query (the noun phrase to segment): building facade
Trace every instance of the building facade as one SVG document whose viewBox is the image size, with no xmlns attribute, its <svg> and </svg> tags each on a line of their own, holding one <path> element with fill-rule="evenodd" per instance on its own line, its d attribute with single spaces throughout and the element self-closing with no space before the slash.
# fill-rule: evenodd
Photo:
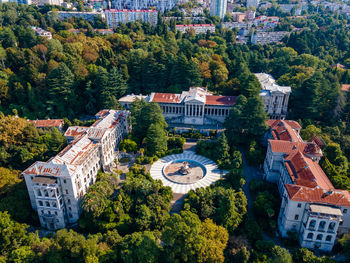
<svg viewBox="0 0 350 263">
<path fill-rule="evenodd" d="M 257 9 L 259 5 L 260 1 L 261 0 L 247 0 L 247 2 L 246 7 L 249 8 L 253 7 Z"/>
<path fill-rule="evenodd" d="M 139 21 L 150 23 L 150 24 L 155 25 L 157 24 L 158 15 L 158 11 L 149 9 L 150 10 L 118 10 L 112 9 L 110 10 L 105 10 L 105 15 L 108 27 L 110 28 L 114 28 L 118 27 L 119 23 L 125 23 Z"/>
<path fill-rule="evenodd" d="M 171 9 L 177 5 L 177 0 L 112 0 L 111 3 L 113 9 L 117 9 L 120 10 L 125 9 L 134 10 L 145 9 L 154 8 L 163 13 L 167 10 Z"/>
<path fill-rule="evenodd" d="M 290 32 L 286 31 L 265 32 L 263 32 L 265 31 L 256 31 L 251 37 L 251 43 L 254 44 L 260 44 L 262 45 L 266 44 L 277 43 L 281 42 L 284 37 L 290 35 Z M 274 24 L 277 26 L 278 23 L 274 22 L 275 23 L 271 23 L 272 27 L 275 27 Z"/>
<path fill-rule="evenodd" d="M 214 33 L 215 31 L 215 25 L 211 24 L 191 24 L 189 25 L 176 25 L 176 30 L 178 31 L 182 31 L 180 32 L 185 33 L 191 30 L 194 30 L 195 34 L 206 33 L 209 31 L 209 32 Z"/>
<path fill-rule="evenodd" d="M 291 87 L 287 86 L 279 86 L 271 75 L 264 73 L 257 73 L 255 75 L 259 81 L 261 85 L 260 97 L 262 98 L 265 110 L 269 115 L 269 119 L 285 119 L 286 115 L 287 115 L 289 98 L 291 93 Z"/>
<path fill-rule="evenodd" d="M 32 207 L 37 211 L 40 221 L 42 227 L 52 230 L 60 229 L 77 222 L 81 213 L 81 201 L 87 190 L 91 185 L 95 183 L 97 172 L 101 169 L 107 170 L 111 167 L 116 157 L 119 143 L 129 130 L 128 120 L 129 112 L 125 111 L 107 110 L 103 110 L 96 114 L 97 121 L 89 127 L 84 127 L 74 126 L 67 129 L 65 136 L 68 142 L 68 146 L 55 156 L 46 162 L 37 161 L 22 172 L 26 183 Z"/>
<path fill-rule="evenodd" d="M 100 17 L 104 18 L 104 13 L 102 12 L 88 12 L 70 11 L 57 11 L 59 19 L 64 19 L 73 17 L 82 18 L 86 20 L 91 21 L 95 20 L 95 17 Z"/>
<path fill-rule="evenodd" d="M 301 127 L 297 122 L 284 120 L 268 120 L 267 123 L 271 130 L 267 133 L 268 147 L 264 165 L 264 176 L 267 181 L 276 183 L 282 200 L 278 220 L 278 230 L 283 237 L 287 237 L 290 230 L 298 234 L 299 242 L 302 247 L 306 247 L 310 249 L 318 249 L 324 251 L 331 251 L 338 235 L 350 232 L 350 194 L 348 191 L 335 189 L 334 187 L 318 163 L 323 154 L 321 148 L 322 144 L 320 140 L 315 136 L 311 142 L 304 142 L 299 134 Z"/>
<path fill-rule="evenodd" d="M 226 13 L 227 7 L 227 0 L 211 0 L 210 5 L 210 15 L 215 16 L 217 16 L 221 18 L 222 19 L 224 18 Z"/>
<path fill-rule="evenodd" d="M 188 91 L 184 91 L 180 94 L 162 93 L 152 93 L 149 96 L 143 97 L 147 102 L 157 102 L 163 111 L 163 114 L 167 122 L 171 126 L 183 126 L 187 127 L 198 126 L 206 126 L 213 129 L 217 128 L 221 128 L 229 111 L 236 101 L 236 96 L 218 96 L 214 95 L 205 88 L 199 87 L 191 87 Z M 129 95 L 120 99 L 119 102 L 126 108 L 130 108 L 130 104 L 142 95 L 134 96 Z"/>
</svg>

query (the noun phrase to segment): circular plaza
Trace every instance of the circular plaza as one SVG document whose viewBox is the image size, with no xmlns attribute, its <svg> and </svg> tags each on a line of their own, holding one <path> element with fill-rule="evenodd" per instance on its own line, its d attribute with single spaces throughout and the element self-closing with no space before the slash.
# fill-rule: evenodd
<svg viewBox="0 0 350 263">
<path fill-rule="evenodd" d="M 185 151 L 181 154 L 176 154 L 163 157 L 153 164 L 150 170 L 151 177 L 156 180 L 161 180 L 164 186 L 170 186 L 174 193 L 186 194 L 189 190 L 194 190 L 201 187 L 206 187 L 213 183 L 221 178 L 221 173 L 215 162 L 202 156 L 198 155 L 191 151 Z"/>
</svg>

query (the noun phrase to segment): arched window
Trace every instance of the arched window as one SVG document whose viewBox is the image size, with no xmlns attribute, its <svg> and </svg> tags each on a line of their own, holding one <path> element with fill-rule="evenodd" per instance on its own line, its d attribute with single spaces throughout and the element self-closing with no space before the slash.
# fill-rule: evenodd
<svg viewBox="0 0 350 263">
<path fill-rule="evenodd" d="M 327 235 L 326 240 L 327 242 L 331 242 L 332 240 L 332 236 L 331 235 Z"/>
<path fill-rule="evenodd" d="M 313 233 L 308 233 L 307 238 L 308 239 L 313 239 Z"/>
<path fill-rule="evenodd" d="M 318 234 L 316 238 L 318 240 L 322 240 L 323 239 L 323 235 L 322 234 Z"/>
<path fill-rule="evenodd" d="M 321 221 L 319 225 L 319 230 L 323 230 L 325 228 L 326 222 L 327 221 Z"/>
<path fill-rule="evenodd" d="M 311 220 L 309 224 L 310 229 L 311 228 L 315 228 L 316 224 L 316 220 Z"/>
<path fill-rule="evenodd" d="M 328 230 L 334 230 L 336 224 L 334 223 L 336 222 L 331 222 L 329 225 Z"/>
</svg>

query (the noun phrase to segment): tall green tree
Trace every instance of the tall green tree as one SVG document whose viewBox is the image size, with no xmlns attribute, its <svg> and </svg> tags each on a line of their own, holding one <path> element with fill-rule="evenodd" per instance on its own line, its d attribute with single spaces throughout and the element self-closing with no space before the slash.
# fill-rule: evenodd
<svg viewBox="0 0 350 263">
<path fill-rule="evenodd" d="M 165 131 L 161 124 L 151 124 L 147 131 L 146 142 L 146 146 L 147 154 L 152 156 L 158 153 L 165 152 L 167 149 L 167 136 Z"/>
<path fill-rule="evenodd" d="M 266 123 L 267 115 L 265 112 L 260 96 L 254 96 L 247 99 L 245 96 L 241 95 L 237 98 L 237 100 L 235 104 L 231 110 L 225 122 L 226 132 L 228 138 L 231 145 L 235 145 L 239 143 L 243 143 L 248 142 L 253 139 L 259 140 L 264 133 L 267 129 Z"/>
<path fill-rule="evenodd" d="M 73 73 L 70 70 L 65 63 L 61 62 L 57 68 L 53 69 L 47 77 L 46 81 L 48 89 L 49 96 L 47 102 L 49 106 L 49 111 L 59 116 L 67 116 L 68 109 L 72 108 L 71 102 L 74 95 L 73 89 L 74 77 Z"/>
</svg>

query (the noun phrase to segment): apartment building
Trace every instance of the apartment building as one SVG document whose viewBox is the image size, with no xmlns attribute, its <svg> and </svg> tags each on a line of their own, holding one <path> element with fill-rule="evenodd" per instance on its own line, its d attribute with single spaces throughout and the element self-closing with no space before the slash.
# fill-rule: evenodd
<svg viewBox="0 0 350 263">
<path fill-rule="evenodd" d="M 178 31 L 182 31 L 180 32 L 185 33 L 189 31 L 194 30 L 194 31 L 196 35 L 202 33 L 207 33 L 208 31 L 212 33 L 216 32 L 215 31 L 215 25 L 213 24 L 190 24 L 188 25 L 176 25 L 176 30 Z"/>
<path fill-rule="evenodd" d="M 264 176 L 266 180 L 277 184 L 282 201 L 278 219 L 278 230 L 283 237 L 287 237 L 290 231 L 297 232 L 300 246 L 312 249 L 318 249 L 324 251 L 331 251 L 338 235 L 346 233 L 350 230 L 350 194 L 348 191 L 335 189 L 334 187 L 318 163 L 323 154 L 321 149 L 322 145 L 321 141 L 315 136 L 311 142 L 304 142 L 300 135 L 301 126 L 296 121 L 278 120 L 268 120 L 267 125 L 271 128 L 267 135 L 268 143 L 268 147 L 266 157 L 264 163 Z"/>
<path fill-rule="evenodd" d="M 141 21 L 155 25 L 157 24 L 158 16 L 158 11 L 149 9 L 147 10 L 126 10 L 128 9 L 118 10 L 113 9 L 109 10 L 105 10 L 105 15 L 108 27 L 111 28 L 117 28 L 120 23 L 124 23 L 125 24 L 129 22 Z"/>
<path fill-rule="evenodd" d="M 177 5 L 177 0 L 113 0 L 112 2 L 111 0 L 112 8 L 120 10 L 125 9 L 134 10 L 147 9 L 154 8 L 163 13 L 167 10 L 171 9 Z"/>
<path fill-rule="evenodd" d="M 221 18 L 222 19 L 224 18 L 226 13 L 227 7 L 227 0 L 211 0 L 210 3 L 210 15 L 215 16 L 217 16 Z"/>
<path fill-rule="evenodd" d="M 68 143 L 66 148 L 46 162 L 38 161 L 33 164 L 22 172 L 26 183 L 32 207 L 38 214 L 42 228 L 53 230 L 64 228 L 77 222 L 81 213 L 81 200 L 90 186 L 95 183 L 97 173 L 100 169 L 109 170 L 118 154 L 117 150 L 119 143 L 129 130 L 128 119 L 129 115 L 129 111 L 103 110 L 96 114 L 96 122 L 89 127 L 81 127 L 77 126 L 69 127 L 65 133 Z"/>
<path fill-rule="evenodd" d="M 64 19 L 73 17 L 82 18 L 89 21 L 93 21 L 95 18 L 96 17 L 100 17 L 104 18 L 104 13 L 102 12 L 88 12 L 70 11 L 57 11 L 59 19 Z"/>
<path fill-rule="evenodd" d="M 290 34 L 290 32 L 284 31 L 268 32 L 256 31 L 251 37 L 251 43 L 254 44 L 258 44 L 262 45 L 266 44 L 277 43 L 281 42 L 281 41 L 285 36 L 289 36 Z M 278 22 L 273 22 L 270 24 L 276 24 L 276 26 Z"/>
</svg>

